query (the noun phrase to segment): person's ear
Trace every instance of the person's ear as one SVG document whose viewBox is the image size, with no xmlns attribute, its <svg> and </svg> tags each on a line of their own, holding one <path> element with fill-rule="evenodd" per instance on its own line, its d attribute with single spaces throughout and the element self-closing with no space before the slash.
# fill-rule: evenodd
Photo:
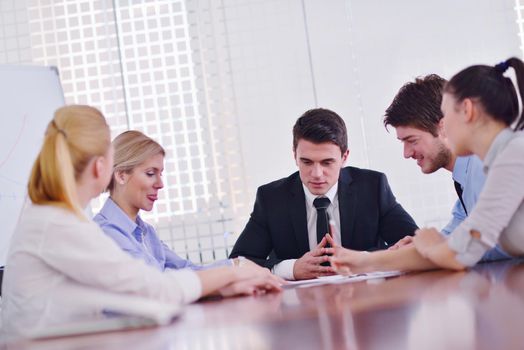
<svg viewBox="0 0 524 350">
<path fill-rule="evenodd" d="M 127 174 L 123 171 L 115 171 L 113 175 L 115 183 L 120 185 L 124 185 L 127 181 Z"/>
<path fill-rule="evenodd" d="M 460 104 L 461 115 L 463 116 L 463 120 L 467 123 L 469 123 L 475 120 L 476 118 L 476 107 L 473 101 L 469 98 L 465 98 Z"/>
<path fill-rule="evenodd" d="M 94 176 L 97 178 L 101 177 L 105 170 L 104 157 L 100 156 L 102 157 L 98 157 L 95 159 L 93 173 L 94 171 Z"/>
<path fill-rule="evenodd" d="M 344 165 L 347 160 L 349 156 L 350 151 L 349 148 L 342 154 L 342 165 Z"/>
<path fill-rule="evenodd" d="M 444 131 L 444 118 L 441 118 L 438 123 L 437 126 L 437 131 L 438 135 L 442 135 Z"/>
<path fill-rule="evenodd" d="M 444 127 L 444 118 L 441 118 L 438 123 L 437 126 L 437 137 L 442 141 L 447 143 L 447 136 Z"/>
</svg>

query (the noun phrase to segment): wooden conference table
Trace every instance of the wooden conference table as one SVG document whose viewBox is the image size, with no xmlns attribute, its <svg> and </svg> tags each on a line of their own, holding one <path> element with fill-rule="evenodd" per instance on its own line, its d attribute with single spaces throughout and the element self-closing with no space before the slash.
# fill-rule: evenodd
<svg viewBox="0 0 524 350">
<path fill-rule="evenodd" d="M 434 271 L 409 274 L 387 279 L 286 289 L 282 293 L 223 300 L 209 300 L 189 305 L 181 317 L 168 326 L 153 328 L 47 340 L 20 342 L 0 348 L 4 349 L 98 349 L 147 349 L 156 350 L 185 349 L 430 349 L 524 349 L 524 260 L 481 264 L 467 272 Z"/>
</svg>

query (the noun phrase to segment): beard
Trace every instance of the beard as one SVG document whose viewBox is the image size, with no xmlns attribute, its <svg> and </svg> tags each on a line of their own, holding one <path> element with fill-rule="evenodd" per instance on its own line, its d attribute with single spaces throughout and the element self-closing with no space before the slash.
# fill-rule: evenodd
<svg viewBox="0 0 524 350">
<path fill-rule="evenodd" d="M 438 144 L 437 151 L 436 155 L 429 160 L 428 164 L 428 168 L 422 171 L 427 174 L 432 173 L 446 166 L 450 162 L 451 158 L 451 152 L 443 143 L 439 142 Z"/>
</svg>

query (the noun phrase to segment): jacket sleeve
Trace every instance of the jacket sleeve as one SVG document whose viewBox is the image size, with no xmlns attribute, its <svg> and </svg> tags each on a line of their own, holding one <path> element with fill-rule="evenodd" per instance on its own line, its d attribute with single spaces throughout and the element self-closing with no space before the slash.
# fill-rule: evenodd
<svg viewBox="0 0 524 350">
<path fill-rule="evenodd" d="M 266 204 L 264 201 L 260 187 L 257 192 L 256 198 L 253 211 L 247 224 L 236 242 L 230 255 L 230 259 L 240 256 L 244 256 L 263 267 L 271 268 L 283 260 L 277 258 L 273 251 L 273 244 L 268 223 Z"/>
<path fill-rule="evenodd" d="M 396 200 L 396 199 L 392 192 L 385 175 L 381 174 L 379 182 L 379 235 L 389 246 L 395 243 L 400 239 L 408 235 L 414 235 L 415 230 L 419 228 L 418 227 L 413 219 Z"/>
</svg>

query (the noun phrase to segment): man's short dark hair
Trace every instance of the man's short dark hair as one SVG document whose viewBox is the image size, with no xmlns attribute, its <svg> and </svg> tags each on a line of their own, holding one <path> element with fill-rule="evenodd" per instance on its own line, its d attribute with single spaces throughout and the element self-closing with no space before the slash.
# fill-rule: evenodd
<svg viewBox="0 0 524 350">
<path fill-rule="evenodd" d="M 340 149 L 342 154 L 344 154 L 348 148 L 347 143 L 347 132 L 345 124 L 342 118 L 336 113 L 330 110 L 322 108 L 307 110 L 302 116 L 298 118 L 293 128 L 293 150 L 296 150 L 299 140 L 303 139 L 311 142 L 317 144 L 329 142 L 336 144 Z"/>
<path fill-rule="evenodd" d="M 414 82 L 406 83 L 399 91 L 385 113 L 384 125 L 387 129 L 388 124 L 394 127 L 403 126 L 413 127 L 430 133 L 434 136 L 438 136 L 438 125 L 443 116 L 441 109 L 442 91 L 446 80 L 435 74 L 431 74 L 424 77 L 416 78 Z"/>
</svg>

